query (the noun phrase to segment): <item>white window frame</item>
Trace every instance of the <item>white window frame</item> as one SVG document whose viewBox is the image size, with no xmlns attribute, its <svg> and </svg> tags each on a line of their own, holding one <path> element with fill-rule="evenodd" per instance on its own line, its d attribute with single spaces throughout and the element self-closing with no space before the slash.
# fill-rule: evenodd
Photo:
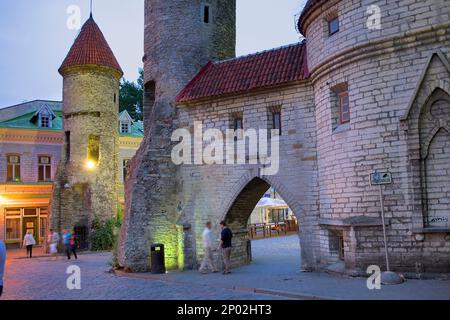
<svg viewBox="0 0 450 320">
<path fill-rule="evenodd" d="M 128 134 L 131 133 L 131 123 L 128 121 L 121 121 L 120 124 L 120 133 Z M 124 130 L 124 127 L 125 125 L 127 130 Z"/>
<path fill-rule="evenodd" d="M 7 178 L 7 182 L 20 182 L 21 180 L 22 169 L 21 166 L 21 155 L 13 154 L 8 154 L 7 157 L 7 170 L 9 166 L 12 166 L 12 176 L 13 176 L 11 180 Z M 18 162 L 10 162 L 10 157 L 18 157 Z M 16 166 L 20 167 L 19 168 L 19 177 L 16 177 L 15 173 L 16 171 Z"/>
<path fill-rule="evenodd" d="M 39 120 L 38 122 L 39 128 L 52 128 L 52 115 L 46 110 L 42 110 L 39 114 Z M 44 119 L 46 119 L 45 121 L 47 125 L 45 127 L 44 124 Z"/>
<path fill-rule="evenodd" d="M 45 155 L 39 155 L 38 158 L 38 182 L 51 182 L 52 180 L 52 157 Z M 40 167 L 43 167 L 43 174 L 44 178 L 43 180 L 39 180 L 39 173 Z M 43 163 L 41 163 L 41 158 L 48 158 L 49 160 L 49 162 L 47 164 Z M 48 178 L 46 174 L 47 170 L 47 167 L 51 168 L 50 169 L 50 175 Z"/>
</svg>

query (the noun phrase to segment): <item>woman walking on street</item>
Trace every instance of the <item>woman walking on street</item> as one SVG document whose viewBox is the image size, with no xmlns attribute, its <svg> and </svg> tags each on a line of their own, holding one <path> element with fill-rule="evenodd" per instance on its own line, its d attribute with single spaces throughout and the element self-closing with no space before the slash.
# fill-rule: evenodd
<svg viewBox="0 0 450 320">
<path fill-rule="evenodd" d="M 24 238 L 23 246 L 26 247 L 27 255 L 30 259 L 32 258 L 32 254 L 33 246 L 36 245 L 36 242 L 31 231 L 28 231 Z"/>
</svg>

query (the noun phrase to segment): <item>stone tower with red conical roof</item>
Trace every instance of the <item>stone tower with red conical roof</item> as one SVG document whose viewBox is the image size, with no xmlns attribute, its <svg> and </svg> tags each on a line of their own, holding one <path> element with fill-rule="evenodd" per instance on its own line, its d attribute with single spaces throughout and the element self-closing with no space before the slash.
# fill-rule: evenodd
<svg viewBox="0 0 450 320">
<path fill-rule="evenodd" d="M 97 218 L 104 221 L 117 214 L 118 196 L 118 164 L 117 160 L 118 152 L 118 137 L 119 81 L 123 74 L 122 70 L 101 31 L 91 15 L 84 25 L 61 66 L 59 72 L 63 77 L 63 116 L 65 136 L 65 142 L 60 165 L 55 180 L 54 191 L 52 199 L 52 225 L 54 229 L 60 231 L 71 228 L 76 228 L 83 243 L 88 247 L 90 231 L 93 219 Z"/>
</svg>

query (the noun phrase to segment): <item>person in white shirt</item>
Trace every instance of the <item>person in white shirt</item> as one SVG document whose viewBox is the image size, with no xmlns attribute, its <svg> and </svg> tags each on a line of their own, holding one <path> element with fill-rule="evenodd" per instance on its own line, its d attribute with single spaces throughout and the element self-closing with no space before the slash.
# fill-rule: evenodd
<svg viewBox="0 0 450 320">
<path fill-rule="evenodd" d="M 27 253 L 27 257 L 32 258 L 32 250 L 34 245 L 36 245 L 36 242 L 33 236 L 31 231 L 28 231 L 24 238 L 23 246 L 26 247 Z"/>
<path fill-rule="evenodd" d="M 58 246 L 60 239 L 60 237 L 58 233 L 53 231 L 53 229 L 50 230 L 49 249 L 49 253 L 54 256 L 56 257 L 56 256 L 58 252 Z"/>
<path fill-rule="evenodd" d="M 213 257 L 215 249 L 213 247 L 212 234 L 211 230 L 212 228 L 212 224 L 211 222 L 207 222 L 204 230 L 202 234 L 202 237 L 204 249 L 204 258 L 199 270 L 200 272 L 204 274 L 208 273 L 208 271 L 212 272 L 217 273 L 218 271 L 213 261 Z"/>
</svg>

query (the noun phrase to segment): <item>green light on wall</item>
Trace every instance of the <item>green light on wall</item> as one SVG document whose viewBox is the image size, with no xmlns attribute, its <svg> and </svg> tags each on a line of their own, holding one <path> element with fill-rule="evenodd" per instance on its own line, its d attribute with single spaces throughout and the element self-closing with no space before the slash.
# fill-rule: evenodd
<svg viewBox="0 0 450 320">
<path fill-rule="evenodd" d="M 154 233 L 154 237 L 152 237 L 152 243 L 160 243 L 164 245 L 165 253 L 165 262 L 167 270 L 182 270 L 184 266 L 183 234 L 183 227 L 172 224 L 165 224 L 164 227 L 160 226 Z"/>
</svg>

